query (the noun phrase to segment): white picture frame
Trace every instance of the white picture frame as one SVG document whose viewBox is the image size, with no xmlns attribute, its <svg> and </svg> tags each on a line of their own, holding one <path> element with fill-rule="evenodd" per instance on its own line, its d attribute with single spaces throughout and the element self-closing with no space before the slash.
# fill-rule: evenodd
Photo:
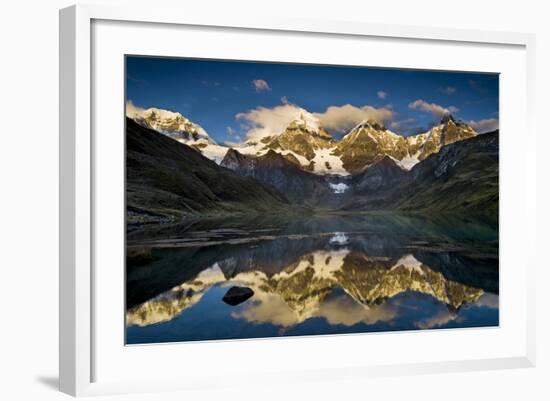
<svg viewBox="0 0 550 401">
<path fill-rule="evenodd" d="M 198 369 L 187 379 L 152 377 L 150 381 L 134 380 L 112 376 L 105 380 L 99 380 L 95 358 L 98 351 L 96 326 L 101 318 L 94 306 L 94 293 L 99 282 L 93 270 L 97 251 L 94 241 L 97 225 L 94 200 L 96 185 L 94 178 L 98 160 L 93 153 L 98 151 L 93 137 L 94 111 L 92 79 L 96 65 L 93 37 L 94 23 L 101 21 L 149 24 L 160 27 L 202 27 L 252 33 L 256 31 L 282 33 L 289 35 L 307 34 L 320 37 L 363 38 L 382 38 L 389 41 L 410 40 L 432 42 L 443 45 L 511 47 L 518 50 L 518 62 L 523 72 L 515 81 L 523 95 L 519 101 L 525 112 L 513 124 L 525 123 L 525 135 L 532 140 L 534 136 L 534 88 L 535 84 L 534 59 L 535 35 L 521 33 L 493 32 L 390 25 L 376 25 L 363 22 L 310 20 L 250 15 L 228 18 L 213 14 L 183 14 L 157 8 L 117 8 L 101 5 L 79 5 L 60 10 L 60 328 L 60 390 L 74 396 L 142 391 L 158 391 L 232 385 L 231 381 L 205 375 Z M 525 277 L 517 282 L 517 296 L 523 299 L 515 317 L 520 319 L 521 335 L 515 333 L 516 349 L 513 354 L 495 352 L 481 353 L 462 359 L 420 361 L 411 356 L 408 362 L 396 363 L 392 361 L 361 364 L 351 360 L 336 367 L 320 366 L 311 367 L 303 366 L 292 371 L 276 370 L 281 381 L 306 380 L 324 380 L 329 378 L 352 377 L 358 380 L 366 377 L 407 374 L 530 367 L 535 365 L 534 262 L 528 259 L 520 266 Z M 501 181 L 523 182 L 523 189 L 511 206 L 521 207 L 522 224 L 511 220 L 534 233 L 535 199 L 535 181 L 527 173 L 534 170 L 534 151 L 524 150 L 522 168 L 511 176 L 509 169 L 503 169 Z M 271 347 L 281 352 L 287 347 L 295 347 L 295 340 L 264 339 L 257 341 L 249 341 L 237 351 L 250 353 Z M 439 331 L 415 337 L 414 341 L 429 342 L 440 336 L 449 336 Z M 209 352 L 209 348 L 222 352 L 221 345 L 207 342 L 199 345 L 201 352 Z M 474 331 L 463 330 L 451 335 L 458 339 L 475 338 Z M 342 337 L 333 336 L 322 344 L 326 347 L 338 347 Z M 255 378 L 258 383 L 268 382 L 267 372 L 259 368 Z M 311 350 L 322 343 L 313 339 L 303 348 Z M 355 343 L 375 337 L 363 336 L 346 339 Z M 529 234 L 525 234 L 526 240 L 520 244 L 520 251 L 529 246 Z M 505 225 L 501 232 L 506 237 L 510 225 Z M 155 354 L 155 347 L 148 347 L 147 354 Z M 406 338 L 393 335 L 396 342 Z"/>
</svg>

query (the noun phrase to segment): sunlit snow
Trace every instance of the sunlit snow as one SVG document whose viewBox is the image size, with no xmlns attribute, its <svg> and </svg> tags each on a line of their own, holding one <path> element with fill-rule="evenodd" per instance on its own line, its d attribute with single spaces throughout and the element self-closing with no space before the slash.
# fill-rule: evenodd
<svg viewBox="0 0 550 401">
<path fill-rule="evenodd" d="M 313 158 L 314 164 L 314 172 L 318 174 L 333 174 L 343 176 L 350 175 L 343 166 L 343 163 L 340 157 L 332 154 L 335 148 L 322 149 L 315 150 L 315 157 Z"/>
<path fill-rule="evenodd" d="M 212 145 L 210 144 L 205 147 L 201 149 L 201 153 L 206 157 L 214 161 L 218 164 L 220 164 L 228 150 L 228 148 L 224 146 L 216 145 Z"/>
<path fill-rule="evenodd" d="M 400 160 L 393 158 L 396 163 L 397 164 L 404 169 L 409 170 L 411 170 L 416 164 L 420 162 L 421 161 L 417 158 L 420 152 L 418 152 L 418 153 L 412 156 L 407 156 Z"/>
</svg>

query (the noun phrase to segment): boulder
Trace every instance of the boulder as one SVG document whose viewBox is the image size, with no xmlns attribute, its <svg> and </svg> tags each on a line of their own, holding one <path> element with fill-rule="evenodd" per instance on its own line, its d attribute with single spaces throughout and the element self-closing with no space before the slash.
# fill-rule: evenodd
<svg viewBox="0 0 550 401">
<path fill-rule="evenodd" d="M 232 286 L 226 293 L 222 299 L 225 303 L 234 306 L 238 305 L 244 302 L 254 295 L 254 291 L 248 287 Z"/>
</svg>

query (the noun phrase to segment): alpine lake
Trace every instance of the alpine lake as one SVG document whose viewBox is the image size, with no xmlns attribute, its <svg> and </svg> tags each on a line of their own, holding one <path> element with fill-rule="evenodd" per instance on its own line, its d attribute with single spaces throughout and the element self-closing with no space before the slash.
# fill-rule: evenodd
<svg viewBox="0 0 550 401">
<path fill-rule="evenodd" d="M 127 233 L 126 298 L 126 343 L 131 344 L 354 333 L 431 329 L 499 326 L 499 308 L 498 223 L 476 218 L 432 217 L 386 213 L 370 214 L 327 214 L 302 217 L 264 216 L 198 220 L 176 225 L 164 224 L 129 227 Z M 228 294 L 233 287 L 246 291 L 245 296 L 228 301 Z"/>
</svg>

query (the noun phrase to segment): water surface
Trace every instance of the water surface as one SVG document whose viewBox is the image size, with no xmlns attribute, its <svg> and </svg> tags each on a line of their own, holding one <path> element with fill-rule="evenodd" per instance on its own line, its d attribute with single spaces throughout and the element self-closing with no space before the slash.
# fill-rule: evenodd
<svg viewBox="0 0 550 401">
<path fill-rule="evenodd" d="M 326 334 L 334 334 L 461 327 L 497 326 L 499 321 L 498 296 L 498 225 L 474 219 L 431 218 L 381 214 L 377 215 L 332 215 L 298 218 L 272 217 L 198 221 L 176 226 L 163 225 L 129 229 L 127 237 L 127 344 Z M 231 286 L 244 286 L 253 290 L 255 295 L 239 305 L 231 306 L 221 300 Z"/>
</svg>

